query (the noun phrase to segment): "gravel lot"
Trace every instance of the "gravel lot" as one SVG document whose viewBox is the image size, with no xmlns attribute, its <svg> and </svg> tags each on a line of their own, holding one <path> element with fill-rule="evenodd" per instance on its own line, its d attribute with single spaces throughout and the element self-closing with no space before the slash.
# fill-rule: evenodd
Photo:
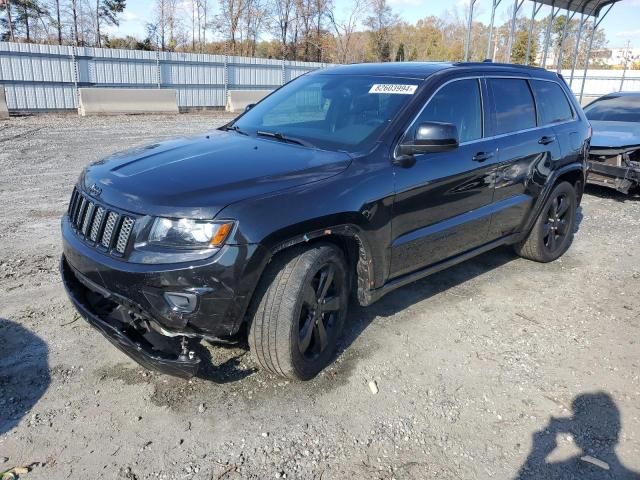
<svg viewBox="0 0 640 480">
<path fill-rule="evenodd" d="M 82 166 L 117 150 L 173 136 L 201 132 L 224 122 L 220 114 L 190 114 L 181 116 L 84 118 L 68 115 L 15 118 L 0 124 L 0 394 L 0 472 L 19 465 L 32 468 L 23 479 L 174 479 L 299 478 L 309 479 L 466 478 L 640 478 L 640 202 L 600 189 L 588 189 L 581 208 L 579 230 L 571 250 L 560 260 L 546 266 L 517 258 L 507 249 L 497 250 L 395 292 L 366 310 L 353 305 L 342 352 L 335 364 L 311 383 L 288 383 L 258 371 L 246 349 L 212 348 L 211 356 L 218 369 L 207 369 L 207 378 L 185 381 L 144 371 L 78 318 L 64 294 L 57 269 L 60 250 L 59 221 Z M 370 390 L 372 380 L 378 385 L 377 395 Z"/>
</svg>

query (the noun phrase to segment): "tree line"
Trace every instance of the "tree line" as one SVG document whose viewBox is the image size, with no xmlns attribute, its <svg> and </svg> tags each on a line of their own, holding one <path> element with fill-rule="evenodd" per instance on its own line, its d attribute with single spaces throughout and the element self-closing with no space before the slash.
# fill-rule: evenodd
<svg viewBox="0 0 640 480">
<path fill-rule="evenodd" d="M 347 0 L 338 9 L 333 0 L 148 0 L 152 10 L 144 37 L 122 36 L 113 33 L 126 13 L 127 0 L 0 0 L 0 35 L 2 40 L 114 48 L 211 53 L 337 63 L 366 62 L 370 61 L 457 60 L 463 59 L 467 12 L 455 8 L 438 17 L 428 16 L 413 23 L 401 20 L 387 0 Z M 488 56 L 495 61 L 526 63 L 526 50 L 530 50 L 530 64 L 537 64 L 548 27 L 548 17 L 531 22 L 524 16 L 517 19 L 510 57 L 508 52 L 510 21 L 494 26 L 491 45 L 489 46 L 489 26 L 479 21 L 473 22 L 470 49 L 470 60 L 483 60 Z M 588 39 L 592 29 L 592 21 L 585 22 L 579 47 L 575 49 L 580 21 L 559 15 L 551 24 L 548 59 L 562 58 L 563 68 L 570 68 L 575 57 L 579 68 L 584 64 Z M 597 29 L 593 44 L 594 51 L 599 53 L 606 45 L 606 38 L 603 31 Z M 593 63 L 598 64 L 597 54 Z"/>
</svg>

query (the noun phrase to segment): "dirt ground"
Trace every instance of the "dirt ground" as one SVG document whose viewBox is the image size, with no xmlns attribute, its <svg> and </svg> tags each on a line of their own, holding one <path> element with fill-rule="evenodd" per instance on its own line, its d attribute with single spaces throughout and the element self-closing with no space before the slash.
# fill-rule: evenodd
<svg viewBox="0 0 640 480">
<path fill-rule="evenodd" d="M 640 478 L 640 201 L 590 187 L 581 206 L 579 228 L 573 246 L 561 260 L 545 265 L 519 259 L 507 249 L 499 249 L 395 292 L 367 309 L 352 306 L 346 337 L 335 365 L 308 383 L 289 383 L 258 371 L 248 352 L 241 348 L 212 348 L 214 368 L 208 368 L 205 379 L 186 381 L 145 371 L 127 358 L 77 316 L 64 294 L 57 270 L 60 252 L 59 221 L 82 166 L 117 150 L 173 136 L 200 132 L 222 124 L 220 114 L 190 114 L 181 116 L 85 118 L 67 115 L 14 118 L 0 126 L 0 472 L 15 466 L 32 466 L 23 479 L 183 479 L 292 478 L 311 479 Z M 370 391 L 370 381 L 376 381 L 379 393 Z"/>
</svg>

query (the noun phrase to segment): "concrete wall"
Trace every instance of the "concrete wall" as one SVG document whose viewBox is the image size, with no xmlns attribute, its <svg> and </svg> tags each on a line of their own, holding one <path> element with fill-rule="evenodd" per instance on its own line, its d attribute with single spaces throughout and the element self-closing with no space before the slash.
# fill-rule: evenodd
<svg viewBox="0 0 640 480">
<path fill-rule="evenodd" d="M 175 114 L 179 113 L 177 101 L 176 90 L 172 89 L 139 89 L 107 88 L 79 88 L 80 103 L 79 112 L 81 116 L 95 115 L 142 114 Z"/>
<path fill-rule="evenodd" d="M 248 105 L 256 103 L 273 91 L 271 90 L 229 90 L 227 101 L 226 110 L 230 112 L 243 112 Z"/>
<path fill-rule="evenodd" d="M 9 114 L 7 106 L 4 87 L 0 87 L 0 119 L 7 119 L 9 118 Z"/>
</svg>

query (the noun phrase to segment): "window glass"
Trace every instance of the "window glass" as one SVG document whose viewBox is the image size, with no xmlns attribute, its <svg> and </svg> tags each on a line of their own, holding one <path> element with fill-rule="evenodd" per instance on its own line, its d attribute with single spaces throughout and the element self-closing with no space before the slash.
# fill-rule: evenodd
<svg viewBox="0 0 640 480">
<path fill-rule="evenodd" d="M 444 86 L 434 95 L 413 125 L 410 131 L 410 135 L 415 135 L 415 130 L 419 124 L 426 122 L 439 122 L 455 124 L 458 130 L 460 143 L 476 140 L 482 137 L 482 106 L 478 80 L 474 79 L 466 79 L 452 82 Z"/>
<path fill-rule="evenodd" d="M 532 95 L 526 80 L 520 79 L 488 79 L 493 93 L 496 112 L 496 124 L 497 134 L 502 134 L 532 128 L 536 126 L 536 115 L 534 103 Z"/>
<path fill-rule="evenodd" d="M 358 151 L 370 147 L 389 123 L 412 98 L 419 86 L 418 80 L 400 78 L 353 75 L 309 74 L 294 80 L 260 102 L 240 117 L 233 125 L 249 135 L 255 135 L 259 132 L 275 133 L 305 141 L 320 149 Z"/>
<path fill-rule="evenodd" d="M 537 80 L 532 80 L 531 85 L 534 91 L 539 111 L 539 115 L 542 125 L 544 125 L 566 121 L 573 118 L 573 112 L 569 103 L 560 85 L 554 82 Z"/>
<path fill-rule="evenodd" d="M 596 100 L 585 108 L 585 114 L 589 120 L 604 121 L 640 122 L 640 95 L 607 95 Z"/>
</svg>

